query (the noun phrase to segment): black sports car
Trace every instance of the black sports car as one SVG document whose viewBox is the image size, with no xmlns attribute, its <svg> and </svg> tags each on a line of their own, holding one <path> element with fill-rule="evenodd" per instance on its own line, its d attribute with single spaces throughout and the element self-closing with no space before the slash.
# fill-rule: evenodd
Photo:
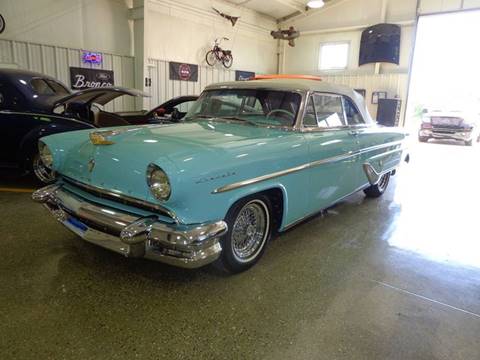
<svg viewBox="0 0 480 360">
<path fill-rule="evenodd" d="M 56 133 L 92 128 L 170 122 L 179 121 L 185 114 L 189 103 L 196 100 L 198 96 L 186 96 L 175 98 L 149 111 L 115 113 L 104 111 L 103 106 L 116 98 L 125 95 L 137 97 L 148 96 L 139 90 L 116 87 L 95 88 L 72 93 L 64 84 L 49 76 L 29 71 L 8 69 L 0 69 L 0 127 L 3 138 L 0 144 L 0 167 L 16 168 L 28 172 L 32 172 L 38 180 L 44 183 L 49 183 L 54 179 L 54 175 L 42 163 L 38 153 L 37 142 L 40 137 Z"/>
</svg>

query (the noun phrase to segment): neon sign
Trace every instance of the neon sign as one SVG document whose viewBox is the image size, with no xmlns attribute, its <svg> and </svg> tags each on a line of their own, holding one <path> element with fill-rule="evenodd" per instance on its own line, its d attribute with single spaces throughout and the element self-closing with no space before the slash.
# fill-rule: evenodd
<svg viewBox="0 0 480 360">
<path fill-rule="evenodd" d="M 84 51 L 82 54 L 82 59 L 83 63 L 96 64 L 101 64 L 102 62 L 102 53 Z"/>
</svg>

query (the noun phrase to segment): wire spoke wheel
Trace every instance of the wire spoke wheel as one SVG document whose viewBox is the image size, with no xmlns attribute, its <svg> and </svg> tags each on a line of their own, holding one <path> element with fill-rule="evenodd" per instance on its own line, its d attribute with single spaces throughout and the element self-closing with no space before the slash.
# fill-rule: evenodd
<svg viewBox="0 0 480 360">
<path fill-rule="evenodd" d="M 224 56 L 222 60 L 223 65 L 227 68 L 230 68 L 232 66 L 233 62 L 233 58 L 231 54 L 228 54 Z"/>
<path fill-rule="evenodd" d="M 51 183 L 55 180 L 56 176 L 55 172 L 47 167 L 45 165 L 42 161 L 39 155 L 40 154 L 36 154 L 33 160 L 32 167 L 34 174 L 38 180 L 39 180 L 43 183 L 47 184 Z"/>
<path fill-rule="evenodd" d="M 269 227 L 269 219 L 268 210 L 263 202 L 257 200 L 253 200 L 245 205 L 239 212 L 233 225 L 231 237 L 231 241 L 232 251 L 234 256 L 238 262 L 244 263 L 252 261 L 261 251 L 268 235 Z"/>
<path fill-rule="evenodd" d="M 206 57 L 206 61 L 208 65 L 213 66 L 217 61 L 217 57 L 214 51 L 212 50 L 211 50 L 207 52 Z"/>
</svg>

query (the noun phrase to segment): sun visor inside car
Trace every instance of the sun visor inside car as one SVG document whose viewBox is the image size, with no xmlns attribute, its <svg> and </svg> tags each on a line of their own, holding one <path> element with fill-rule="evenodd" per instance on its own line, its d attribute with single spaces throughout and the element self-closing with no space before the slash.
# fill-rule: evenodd
<svg viewBox="0 0 480 360">
<path fill-rule="evenodd" d="M 377 24 L 366 29 L 362 32 L 360 52 L 359 61 L 359 65 L 381 62 L 399 64 L 400 50 L 401 30 L 400 26 L 392 24 Z"/>
</svg>

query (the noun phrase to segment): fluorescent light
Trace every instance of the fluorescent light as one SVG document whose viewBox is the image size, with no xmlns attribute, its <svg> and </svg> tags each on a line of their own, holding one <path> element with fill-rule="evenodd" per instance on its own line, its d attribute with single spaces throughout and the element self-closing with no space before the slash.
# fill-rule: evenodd
<svg viewBox="0 0 480 360">
<path fill-rule="evenodd" d="M 312 1 L 308 1 L 307 6 L 310 8 L 320 8 L 324 6 L 325 4 L 323 0 L 310 0 Z"/>
</svg>

